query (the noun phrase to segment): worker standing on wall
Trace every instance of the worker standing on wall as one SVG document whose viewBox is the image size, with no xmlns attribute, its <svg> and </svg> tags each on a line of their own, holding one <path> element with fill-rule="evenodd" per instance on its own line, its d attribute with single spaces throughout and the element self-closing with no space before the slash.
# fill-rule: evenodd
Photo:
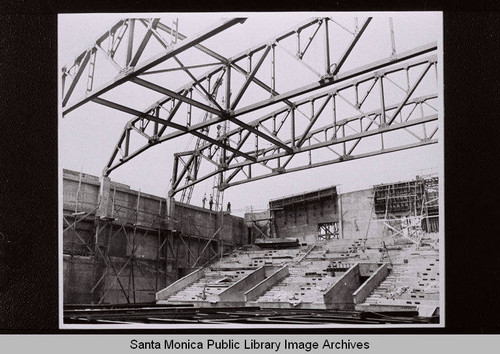
<svg viewBox="0 0 500 354">
<path fill-rule="evenodd" d="M 205 204 L 207 199 L 206 197 L 206 193 L 205 193 L 202 200 L 202 204 L 203 208 L 205 208 Z"/>
<path fill-rule="evenodd" d="M 227 204 L 227 212 L 229 212 L 230 214 L 231 210 L 231 204 L 229 201 Z"/>
<path fill-rule="evenodd" d="M 212 210 L 213 204 L 213 197 L 211 194 L 210 197 L 209 204 L 210 210 Z"/>
</svg>

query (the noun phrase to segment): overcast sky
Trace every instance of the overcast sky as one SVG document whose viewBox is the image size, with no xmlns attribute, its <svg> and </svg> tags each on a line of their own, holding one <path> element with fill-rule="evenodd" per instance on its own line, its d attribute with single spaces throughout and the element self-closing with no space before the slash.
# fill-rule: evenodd
<svg viewBox="0 0 500 354">
<path fill-rule="evenodd" d="M 224 196 L 225 203 L 230 200 L 234 212 L 239 215 L 251 206 L 255 209 L 265 209 L 269 199 L 335 185 L 343 192 L 370 187 L 375 184 L 408 180 L 416 176 L 441 172 L 443 163 L 442 128 L 438 135 L 440 143 L 424 147 L 347 162 L 264 179 L 227 189 Z M 160 17 L 163 23 L 171 26 L 173 19 L 179 19 L 179 31 L 189 37 L 222 19 L 237 15 L 249 18 L 244 24 L 235 26 L 205 43 L 207 47 L 229 57 L 286 30 L 310 17 L 321 16 L 330 16 L 343 26 L 350 28 L 354 26 L 354 17 L 359 17 L 359 23 L 368 15 L 357 13 L 306 13 L 242 14 L 219 13 L 215 14 L 97 14 L 59 15 L 59 68 L 71 64 L 75 57 L 87 48 L 121 18 L 134 17 Z M 60 119 L 59 130 L 59 155 L 60 167 L 100 176 L 126 123 L 131 117 L 93 103 L 88 103 Z M 165 196 L 168 190 L 172 171 L 173 154 L 192 147 L 193 140 L 186 137 L 156 146 L 111 173 L 111 179 L 148 193 Z M 396 47 L 398 52 L 434 41 L 442 42 L 441 13 L 393 13 Z M 389 13 L 373 14 L 372 31 L 365 43 L 359 43 L 360 50 L 346 66 L 346 70 L 390 55 L 390 41 L 388 19 Z M 137 109 L 143 109 L 158 99 L 156 95 L 143 96 L 125 88 L 118 95 Z M 211 179 L 196 185 L 191 204 L 200 205 L 204 193 L 210 194 L 213 180 Z M 258 116 L 245 117 L 246 121 L 254 119 Z M 290 84 L 283 80 L 281 86 Z M 111 69 L 109 75 L 116 74 Z"/>
</svg>

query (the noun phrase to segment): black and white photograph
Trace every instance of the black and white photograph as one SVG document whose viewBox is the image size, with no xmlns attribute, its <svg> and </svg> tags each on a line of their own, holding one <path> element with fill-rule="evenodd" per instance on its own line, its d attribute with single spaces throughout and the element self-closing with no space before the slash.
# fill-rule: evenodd
<svg viewBox="0 0 500 354">
<path fill-rule="evenodd" d="M 441 12 L 206 12 L 176 13 L 102 13 L 58 14 L 58 86 L 59 280 L 59 326 L 63 329 L 128 328 L 441 328 L 445 327 L 444 170 L 443 24 Z"/>
</svg>

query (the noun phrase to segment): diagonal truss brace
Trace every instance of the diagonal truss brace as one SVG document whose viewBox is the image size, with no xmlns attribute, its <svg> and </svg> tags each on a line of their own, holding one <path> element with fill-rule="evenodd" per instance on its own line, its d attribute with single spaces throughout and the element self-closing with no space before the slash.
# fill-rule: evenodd
<svg viewBox="0 0 500 354">
<path fill-rule="evenodd" d="M 397 106 L 386 107 L 382 93 L 380 113 L 365 114 L 359 109 L 378 82 L 383 93 L 383 79 L 375 78 L 365 96 L 358 98 L 357 84 L 373 79 L 373 73 L 378 70 L 377 75 L 387 75 L 395 64 L 411 67 L 408 61 L 436 50 L 437 46 L 434 42 L 378 61 L 349 71 L 342 71 L 343 66 L 371 21 L 368 17 L 361 26 L 351 33 L 353 37 L 336 63 L 331 64 L 329 48 L 328 22 L 334 21 L 329 17 L 311 19 L 267 41 L 228 59 L 202 46 L 200 42 L 235 24 L 245 22 L 242 18 L 227 20 L 207 32 L 171 47 L 162 41 L 159 31 L 177 35 L 182 39 L 186 37 L 155 20 L 138 19 L 147 29 L 146 35 L 141 41 L 135 55 L 132 55 L 132 36 L 135 20 L 124 20 L 114 26 L 113 47 L 115 51 L 126 31 L 130 31 L 127 61 L 128 70 L 107 84 L 89 93 L 86 97 L 67 107 L 69 95 L 63 101 L 64 115 L 90 100 L 135 116 L 134 123 L 141 122 L 141 128 L 128 124 L 104 172 L 107 176 L 112 170 L 152 146 L 190 133 L 206 142 L 195 150 L 176 154 L 176 160 L 182 156 L 200 156 L 217 167 L 216 171 L 200 177 L 178 189 L 180 179 L 176 174 L 172 178 L 175 183 L 173 193 L 226 170 L 235 170 L 218 188 L 224 188 L 265 176 L 252 176 L 251 165 L 258 163 L 271 170 L 272 174 L 292 171 L 284 168 L 295 155 L 324 147 L 338 155 L 339 161 L 354 158 L 352 154 L 362 138 L 373 135 L 381 135 L 382 148 L 378 153 L 390 150 L 383 147 L 383 133 L 398 130 L 406 130 L 423 144 L 433 142 L 436 129 L 429 135 L 425 130 L 425 123 L 436 120 L 437 116 L 422 116 L 421 120 L 397 121 L 403 110 L 416 102 L 412 96 L 423 78 L 435 63 L 435 59 L 431 59 L 418 79 L 407 91 L 405 96 Z M 298 35 L 298 60 L 304 61 L 304 55 L 322 26 L 325 30 L 325 74 L 317 81 L 280 94 L 275 91 L 274 47 L 284 48 L 280 41 Z M 165 95 L 159 102 L 142 112 L 101 98 L 100 95 L 127 81 Z M 182 88 L 174 91 L 138 77 L 167 59 L 175 60 L 192 81 Z M 316 122 L 331 101 L 335 107 L 336 90 L 356 87 L 356 103 L 352 106 L 362 114 L 355 118 L 336 119 L 332 125 L 316 128 Z M 192 47 L 199 49 L 220 62 L 215 68 L 196 78 L 176 55 Z M 305 99 L 313 102 L 321 98 L 325 99 L 315 114 L 308 118 L 300 109 L 304 99 L 292 103 L 292 99 L 351 79 L 357 80 L 356 84 L 349 83 L 333 90 L 326 95 L 321 93 Z M 175 123 L 171 120 L 182 104 L 195 107 L 216 116 L 191 126 L 190 119 L 186 125 Z M 210 78 L 219 73 L 226 74 L 226 111 L 202 85 L 205 80 L 210 88 Z M 271 93 L 271 98 L 250 104 L 241 108 L 237 107 L 252 83 Z M 151 37 L 157 38 L 165 48 L 165 53 L 136 66 L 145 46 Z M 251 122 L 244 122 L 241 116 L 281 102 L 287 105 L 263 117 Z M 208 135 L 207 127 L 227 120 L 236 124 L 237 128 L 215 138 Z M 265 59 L 272 52 L 272 80 L 271 87 L 256 77 Z M 245 76 L 243 85 L 232 99 L 230 92 L 230 72 L 232 68 Z M 128 141 L 132 130 L 147 139 L 147 143 L 132 154 L 128 155 Z M 300 31 L 315 25 L 313 34 L 307 42 L 305 49 L 300 50 Z M 295 126 L 296 112 L 310 120 L 305 130 L 298 135 Z M 214 161 L 215 153 L 204 154 L 205 150 L 214 148 L 232 152 L 230 157 L 224 153 L 221 161 Z M 248 165 L 247 180 L 231 182 L 231 178 Z M 291 135 L 289 139 L 278 134 L 286 121 L 291 121 Z M 411 126 L 421 124 L 424 129 L 424 139 L 406 129 Z M 256 148 L 250 151 L 242 151 L 245 143 L 250 136 L 255 136 Z M 173 103 L 167 119 L 161 118 L 158 112 L 169 102 Z M 79 65 L 88 63 L 93 52 L 86 51 L 78 59 Z M 208 103 L 203 103 L 191 98 L 190 91 L 197 90 Z M 111 165 L 126 141 L 124 158 L 117 164 Z M 150 123 L 155 124 L 154 134 L 146 133 L 142 128 Z M 265 140 L 272 147 L 258 148 L 258 138 Z M 328 146 L 342 144 L 344 153 L 338 153 Z M 260 57 L 256 64 L 251 68 L 251 57 L 259 52 Z M 242 68 L 240 61 L 249 58 L 249 71 Z M 181 177 L 195 158 L 190 158 L 181 171 Z M 361 129 L 355 130 L 348 122 L 359 121 Z M 268 128 L 263 124 L 270 120 L 274 120 L 274 129 Z M 269 167 L 267 162 L 278 159 L 278 167 Z M 82 76 L 81 67 L 77 66 L 73 77 Z M 277 126 L 276 118 L 284 112 L 285 116 Z M 354 140 L 354 145 L 347 152 L 346 143 Z M 175 130 L 163 136 L 166 127 L 170 127 Z M 353 129 L 355 134 L 346 135 L 345 128 Z M 236 142 L 230 138 L 237 133 L 241 139 Z M 288 160 L 283 164 L 279 159 L 288 155 Z M 68 91 L 73 92 L 74 82 L 79 80 L 73 80 Z M 324 134 L 325 141 L 318 140 L 318 134 Z M 426 105 L 432 98 L 421 98 Z M 333 137 L 329 140 L 325 137 L 333 131 Z M 309 166 L 314 166 L 309 153 Z M 363 121 L 370 123 L 363 130 Z M 65 71 L 62 80 L 68 75 Z"/>
<path fill-rule="evenodd" d="M 417 105 L 425 104 L 433 108 L 428 102 L 437 98 L 436 94 L 410 99 L 423 78 L 437 61 L 436 55 L 431 55 L 424 57 L 420 57 L 395 65 L 388 64 L 387 68 L 373 73 L 360 76 L 356 79 L 342 86 L 334 87 L 331 91 L 311 96 L 295 102 L 293 108 L 285 107 L 277 110 L 251 123 L 253 125 L 260 124 L 282 113 L 287 113 L 285 120 L 294 115 L 289 113 L 295 111 L 299 106 L 318 99 L 325 98 L 320 108 L 313 117 L 309 118 L 310 122 L 296 144 L 292 145 L 296 138 L 283 141 L 288 146 L 294 146 L 293 153 L 290 158 L 300 153 L 322 148 L 354 141 L 354 145 L 348 152 L 344 150 L 344 155 L 339 155 L 337 159 L 318 163 L 310 163 L 305 166 L 285 169 L 287 163 L 267 174 L 259 176 L 251 176 L 251 165 L 255 163 L 264 163 L 284 157 L 288 153 L 278 152 L 279 146 L 272 147 L 261 150 L 256 154 L 257 161 L 253 162 L 247 161 L 239 162 L 220 167 L 218 171 L 235 170 L 219 187 L 223 189 L 243 183 L 276 175 L 348 160 L 425 145 L 437 142 L 434 138 L 436 130 L 430 135 L 420 138 L 410 131 L 409 133 L 421 141 L 417 143 L 404 145 L 388 149 L 383 147 L 375 152 L 355 155 L 351 155 L 361 139 L 372 136 L 399 130 L 406 130 L 410 127 L 419 125 L 425 128 L 425 124 L 438 120 L 438 115 L 434 114 L 415 119 L 409 119 Z M 406 93 L 400 103 L 389 105 L 384 104 L 383 85 L 381 85 L 381 108 L 375 111 L 363 112 L 358 108 L 360 115 L 353 117 L 335 120 L 332 124 L 312 129 L 317 119 L 329 101 L 334 99 L 341 91 L 349 89 L 358 89 L 359 84 L 365 82 L 369 83 L 369 91 L 365 96 L 375 87 L 375 83 L 381 81 L 381 77 L 402 71 L 423 66 L 424 70 L 417 78 L 415 82 Z M 358 121 L 361 125 L 362 120 L 366 120 L 370 123 L 361 131 L 346 135 L 345 129 L 352 122 Z M 328 130 L 335 132 L 333 138 L 311 144 L 311 139 L 320 134 L 326 135 Z M 230 183 L 237 173 L 246 166 L 250 169 L 244 180 Z M 413 107 L 406 119 L 396 122 L 395 118 L 405 107 Z M 193 154 L 201 154 L 209 146 L 205 145 L 194 151 L 177 154 L 179 156 Z M 228 138 L 245 130 L 241 128 L 227 133 Z M 172 192 L 173 195 L 187 186 L 179 188 L 175 186 Z M 394 119 L 385 122 L 385 114 L 390 114 Z M 361 107 L 367 97 L 363 97 L 356 107 Z M 339 129 L 343 130 L 343 136 L 336 136 Z M 200 177 L 200 181 L 215 174 L 211 172 L 208 176 Z M 188 186 L 195 185 L 199 181 L 192 181 Z M 303 146 L 306 141 L 310 144 Z M 228 162 L 232 162 L 233 156 Z M 380 123 L 375 122 L 380 119 Z M 372 128 L 375 124 L 376 128 Z"/>
<path fill-rule="evenodd" d="M 206 32 L 193 37 L 175 45 L 165 53 L 161 53 L 155 57 L 148 60 L 132 69 L 131 71 L 117 77 L 101 87 L 91 92 L 85 97 L 79 99 L 74 103 L 68 106 L 66 104 L 69 98 L 67 96 L 63 101 L 63 115 L 65 115 L 84 104 L 120 85 L 141 74 L 161 63 L 197 45 L 203 41 L 233 26 L 238 23 L 242 23 L 247 19 L 243 18 L 233 18 L 231 19 L 220 21 L 223 22 L 211 27 Z"/>
</svg>

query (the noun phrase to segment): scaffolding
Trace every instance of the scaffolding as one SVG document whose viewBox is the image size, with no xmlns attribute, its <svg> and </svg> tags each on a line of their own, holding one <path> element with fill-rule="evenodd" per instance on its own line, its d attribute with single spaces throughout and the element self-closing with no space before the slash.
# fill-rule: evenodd
<svg viewBox="0 0 500 354">
<path fill-rule="evenodd" d="M 87 257 L 91 262 L 92 271 L 91 300 L 92 304 L 121 303 L 133 303 L 144 302 L 145 297 L 152 301 L 154 294 L 192 269 L 209 264 L 222 256 L 224 246 L 234 246 L 229 242 L 224 243 L 220 235 L 223 225 L 223 214 L 219 217 L 215 214 L 212 227 L 218 229 L 208 237 L 200 230 L 200 226 L 190 220 L 190 230 L 176 231 L 168 227 L 165 201 L 160 199 L 157 211 L 146 210 L 141 205 L 141 192 L 135 195 L 135 205 L 127 205 L 116 199 L 117 190 L 116 186 L 110 190 L 110 216 L 102 216 L 99 210 L 101 205 L 102 195 L 95 205 L 88 196 L 81 192 L 82 174 L 80 173 L 77 192 L 73 201 L 67 200 L 64 208 L 63 221 L 64 254 L 72 258 L 76 256 Z M 148 256 L 142 250 L 146 247 L 150 247 Z M 126 240 L 118 242 L 121 237 Z M 151 238 L 155 239 L 153 246 Z"/>
<path fill-rule="evenodd" d="M 340 233 L 339 229 L 338 222 L 330 222 L 326 223 L 322 223 L 318 224 L 318 240 L 324 240 L 339 239 L 339 235 Z"/>
<path fill-rule="evenodd" d="M 390 233 L 391 237 L 398 236 L 402 236 L 419 246 L 425 233 L 432 233 L 439 232 L 439 207 L 438 203 L 439 197 L 438 177 L 434 176 L 417 176 L 415 180 L 390 184 L 386 184 L 378 185 L 373 187 L 373 201 L 374 211 L 377 217 L 377 221 L 383 223 L 384 227 L 384 233 Z"/>
</svg>

